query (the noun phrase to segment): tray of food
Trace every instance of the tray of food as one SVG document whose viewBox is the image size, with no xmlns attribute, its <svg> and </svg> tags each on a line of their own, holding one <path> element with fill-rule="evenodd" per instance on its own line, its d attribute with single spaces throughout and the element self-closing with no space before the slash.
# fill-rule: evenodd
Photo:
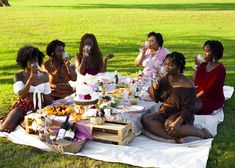
<svg viewBox="0 0 235 168">
<path fill-rule="evenodd" d="M 63 116 L 72 114 L 74 111 L 69 105 L 48 105 L 50 106 L 46 106 L 43 110 L 46 114 L 50 115 Z"/>
</svg>

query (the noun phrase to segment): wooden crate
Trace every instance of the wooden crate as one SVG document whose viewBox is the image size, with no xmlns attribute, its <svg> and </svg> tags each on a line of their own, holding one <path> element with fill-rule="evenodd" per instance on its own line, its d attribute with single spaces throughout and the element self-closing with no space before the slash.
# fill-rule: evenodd
<svg viewBox="0 0 235 168">
<path fill-rule="evenodd" d="M 100 125 L 94 125 L 92 135 L 95 141 L 96 140 L 105 142 L 109 142 L 114 143 L 120 145 L 126 145 L 134 138 L 134 134 L 132 131 L 132 126 L 130 123 L 118 122 L 106 121 L 104 124 Z"/>
<path fill-rule="evenodd" d="M 34 131 L 32 128 L 32 124 L 35 118 L 38 114 L 36 113 L 32 113 L 30 114 L 25 116 L 24 122 L 24 126 L 27 133 L 31 134 L 35 134 L 37 135 L 40 133 L 38 131 Z"/>
</svg>

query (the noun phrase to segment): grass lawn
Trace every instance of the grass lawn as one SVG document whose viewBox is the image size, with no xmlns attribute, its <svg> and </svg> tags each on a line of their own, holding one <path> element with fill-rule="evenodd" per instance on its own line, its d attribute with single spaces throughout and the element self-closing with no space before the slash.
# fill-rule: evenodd
<svg viewBox="0 0 235 168">
<path fill-rule="evenodd" d="M 161 0 L 128 0 L 124 1 L 118 0 L 38 0 L 8 0 L 13 7 L 7 8 L 0 8 L 0 105 L 0 117 L 7 114 L 16 97 L 13 93 L 12 86 L 13 82 L 12 78 L 15 73 L 20 70 L 15 64 L 16 53 L 21 46 L 28 45 L 33 45 L 38 47 L 45 52 L 47 43 L 54 39 L 60 39 L 66 43 L 66 50 L 73 56 L 78 50 L 79 42 L 82 35 L 87 32 L 93 33 L 97 36 L 98 42 L 104 54 L 111 52 L 115 53 L 115 57 L 109 62 L 108 71 L 118 70 L 122 74 L 130 73 L 135 74 L 138 70 L 134 65 L 134 60 L 138 52 L 139 45 L 146 39 L 146 34 L 151 31 L 161 32 L 165 40 L 164 46 L 172 51 L 178 51 L 183 53 L 187 59 L 187 69 L 185 74 L 191 78 L 192 72 L 193 59 L 196 54 L 202 54 L 202 46 L 205 41 L 209 39 L 216 39 L 221 41 L 224 45 L 225 50 L 223 59 L 221 60 L 225 65 L 227 69 L 226 85 L 235 86 L 235 60 L 234 56 L 235 50 L 235 4 L 234 0 L 185 0 L 181 1 L 173 0 L 168 0 L 168 2 Z M 35 148 L 13 144 L 4 138 L 0 138 L 0 167 L 93 167 L 133 167 L 128 165 L 104 162 L 82 157 L 63 155 L 41 151 Z M 230 167 L 234 167 L 235 163 L 235 99 L 234 95 L 230 100 L 226 101 L 224 110 L 225 116 L 225 120 L 218 128 L 218 133 L 214 139 L 212 148 L 211 148 L 207 167 L 211 168 Z"/>
</svg>

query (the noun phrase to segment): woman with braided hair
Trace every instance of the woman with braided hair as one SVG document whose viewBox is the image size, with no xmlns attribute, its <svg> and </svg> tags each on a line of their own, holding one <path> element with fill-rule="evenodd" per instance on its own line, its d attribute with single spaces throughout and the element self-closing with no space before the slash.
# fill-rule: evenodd
<svg viewBox="0 0 235 168">
<path fill-rule="evenodd" d="M 142 122 L 145 129 L 155 135 L 168 139 L 174 139 L 178 142 L 180 142 L 180 138 L 188 136 L 193 136 L 203 138 L 211 138 L 213 137 L 210 132 L 206 129 L 200 129 L 193 126 L 194 120 L 194 114 L 198 108 L 195 107 L 196 93 L 196 89 L 192 81 L 183 75 L 183 72 L 185 68 L 185 58 L 183 54 L 176 52 L 172 52 L 165 57 L 164 64 L 166 68 L 166 75 L 157 81 L 153 83 L 151 87 L 148 90 L 151 98 L 156 102 L 162 102 L 162 104 L 157 112 L 151 114 L 147 114 L 143 117 Z"/>
</svg>

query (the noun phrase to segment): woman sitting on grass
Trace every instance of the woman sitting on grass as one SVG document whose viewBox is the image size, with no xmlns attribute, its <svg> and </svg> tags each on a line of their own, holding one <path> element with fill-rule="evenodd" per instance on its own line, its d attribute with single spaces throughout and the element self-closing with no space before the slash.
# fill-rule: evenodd
<svg viewBox="0 0 235 168">
<path fill-rule="evenodd" d="M 213 111 L 222 108 L 224 104 L 225 98 L 223 92 L 223 88 L 226 75 L 226 70 L 223 64 L 218 61 L 223 57 L 223 51 L 224 49 L 222 44 L 218 41 L 213 40 L 209 40 L 205 42 L 204 47 L 204 54 L 205 62 L 204 62 L 197 66 L 197 70 L 195 71 L 194 80 L 195 84 L 197 87 L 197 97 L 199 100 L 198 106 L 200 110 L 198 114 L 200 114 L 204 115 L 213 113 Z"/>
<path fill-rule="evenodd" d="M 51 91 L 49 83 L 49 79 L 48 74 L 40 70 L 40 66 L 42 65 L 43 61 L 44 54 L 37 48 L 32 46 L 25 46 L 18 51 L 16 61 L 24 70 L 21 72 L 15 74 L 14 81 L 14 91 L 19 97 L 19 99 L 12 108 L 10 112 L 0 123 L 0 131 L 10 132 L 14 130 L 18 124 L 19 124 L 23 121 L 25 116 L 27 112 L 32 111 L 36 111 L 37 109 L 49 104 L 52 102 L 50 95 Z"/>
<path fill-rule="evenodd" d="M 144 76 L 151 77 L 156 75 L 156 71 L 160 68 L 165 58 L 169 51 L 165 48 L 163 47 L 163 43 L 164 41 L 162 36 L 160 33 L 150 32 L 148 35 L 148 41 L 145 42 L 141 47 L 140 52 L 135 61 L 135 65 L 137 66 L 141 66 L 141 64 L 144 68 L 143 73 Z"/>
<path fill-rule="evenodd" d="M 80 74 L 84 75 L 88 73 L 88 74 L 95 75 L 101 72 L 105 72 L 107 67 L 107 63 L 108 59 L 110 59 L 115 55 L 111 54 L 107 54 L 107 55 L 104 60 L 103 60 L 101 51 L 100 51 L 96 38 L 93 34 L 85 34 L 81 39 L 79 50 L 79 51 L 76 56 L 76 59 L 77 69 Z"/>
<path fill-rule="evenodd" d="M 164 64 L 167 70 L 167 75 L 163 77 L 158 81 L 152 84 L 148 91 L 152 99 L 156 102 L 163 102 L 159 109 L 159 111 L 154 113 L 145 115 L 142 120 L 143 125 L 145 129 L 153 134 L 163 138 L 170 139 L 175 138 L 176 142 L 180 142 L 180 138 L 188 136 L 194 136 L 202 138 L 211 138 L 213 137 L 207 129 L 200 129 L 193 126 L 194 120 L 194 113 L 196 109 L 195 105 L 196 95 L 196 90 L 193 82 L 183 75 L 183 71 L 185 68 L 185 58 L 183 54 L 176 52 L 167 55 L 164 61 Z"/>
<path fill-rule="evenodd" d="M 54 100 L 60 99 L 65 97 L 71 95 L 74 91 L 73 87 L 70 86 L 69 81 L 76 81 L 77 75 L 75 69 L 75 67 L 71 65 L 70 58 L 65 52 L 65 45 L 66 44 L 61 41 L 57 40 L 52 40 L 48 45 L 46 49 L 47 54 L 51 59 L 45 62 L 45 68 L 49 75 L 50 81 L 50 86 L 52 91 L 51 94 Z"/>
</svg>

